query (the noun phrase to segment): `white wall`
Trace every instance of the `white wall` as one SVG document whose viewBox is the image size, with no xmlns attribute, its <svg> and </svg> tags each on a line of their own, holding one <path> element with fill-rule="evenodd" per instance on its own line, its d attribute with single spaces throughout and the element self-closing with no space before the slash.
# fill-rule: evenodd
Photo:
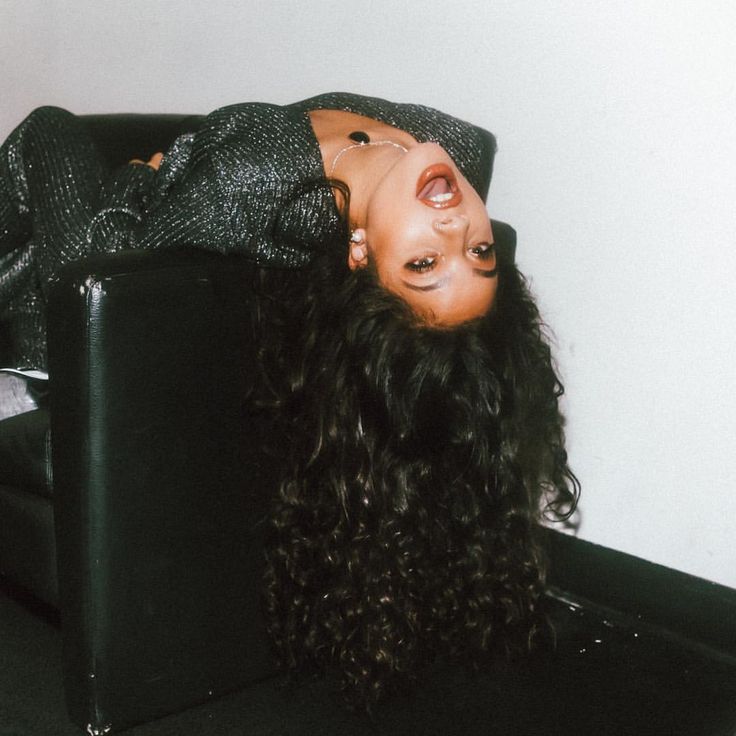
<svg viewBox="0 0 736 736">
<path fill-rule="evenodd" d="M 584 486 L 581 537 L 736 587 L 736 551 L 731 539 L 736 512 L 736 299 L 733 293 L 736 282 L 736 12 L 733 0 L 549 1 L 330 0 L 309 2 L 245 0 L 0 0 L 1 137 L 36 104 L 56 103 L 77 111 L 207 111 L 222 104 L 251 99 L 286 102 L 327 90 L 348 90 L 434 105 L 494 130 L 501 144 L 489 206 L 490 214 L 515 224 L 520 234 L 519 264 L 531 278 L 543 310 L 557 337 L 557 355 L 568 391 L 569 453 Z"/>
</svg>

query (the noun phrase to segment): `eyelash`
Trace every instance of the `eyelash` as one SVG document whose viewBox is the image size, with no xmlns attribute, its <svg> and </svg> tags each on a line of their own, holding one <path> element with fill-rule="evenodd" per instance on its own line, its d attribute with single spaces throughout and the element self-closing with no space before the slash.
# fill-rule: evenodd
<svg viewBox="0 0 736 736">
<path fill-rule="evenodd" d="M 436 257 L 424 257 L 407 263 L 406 268 L 411 271 L 418 273 L 422 273 L 432 270 L 436 265 Z M 494 243 L 481 243 L 468 249 L 474 256 L 484 261 L 489 260 L 493 257 L 494 251 Z"/>
<path fill-rule="evenodd" d="M 405 266 L 411 271 L 420 273 L 428 271 L 434 268 L 436 264 L 436 257 L 424 257 L 408 263 Z"/>
<path fill-rule="evenodd" d="M 492 257 L 494 253 L 495 247 L 494 243 L 484 243 L 471 247 L 470 250 L 475 256 L 482 260 L 488 260 Z"/>
</svg>

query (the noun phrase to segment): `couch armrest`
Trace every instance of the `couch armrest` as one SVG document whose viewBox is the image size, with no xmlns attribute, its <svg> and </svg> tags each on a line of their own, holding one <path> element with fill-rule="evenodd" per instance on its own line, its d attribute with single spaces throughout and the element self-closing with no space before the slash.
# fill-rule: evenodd
<svg viewBox="0 0 736 736">
<path fill-rule="evenodd" d="M 57 548 L 67 699 L 71 717 L 84 728 L 119 728 L 166 714 L 226 692 L 273 672 L 259 611 L 262 557 L 262 522 L 273 488 L 271 471 L 258 448 L 258 429 L 250 425 L 244 401 L 252 363 L 248 324 L 250 266 L 237 259 L 196 254 L 134 252 L 103 256 L 64 268 L 51 289 L 49 305 L 49 360 Z"/>
<path fill-rule="evenodd" d="M 517 241 L 517 234 L 515 229 L 510 225 L 502 221 L 491 219 L 494 241 L 496 245 L 498 256 L 502 263 L 511 264 L 515 263 L 515 257 Z"/>
</svg>

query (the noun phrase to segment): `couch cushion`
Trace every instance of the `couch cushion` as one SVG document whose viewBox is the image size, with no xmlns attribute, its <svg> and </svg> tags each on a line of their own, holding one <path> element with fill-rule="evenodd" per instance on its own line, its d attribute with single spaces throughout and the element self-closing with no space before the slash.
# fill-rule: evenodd
<svg viewBox="0 0 736 736">
<path fill-rule="evenodd" d="M 14 486 L 46 496 L 50 497 L 52 492 L 51 448 L 48 411 L 44 409 L 36 409 L 0 421 L 0 484 Z"/>
</svg>

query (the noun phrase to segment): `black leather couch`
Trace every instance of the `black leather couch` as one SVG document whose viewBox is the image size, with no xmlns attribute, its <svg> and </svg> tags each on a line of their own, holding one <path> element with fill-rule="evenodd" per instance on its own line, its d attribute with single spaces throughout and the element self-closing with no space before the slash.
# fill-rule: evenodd
<svg viewBox="0 0 736 736">
<path fill-rule="evenodd" d="M 103 733 L 169 713 L 240 687 L 273 671 L 258 607 L 261 571 L 263 519 L 274 487 L 274 463 L 259 451 L 259 432 L 245 400 L 253 356 L 248 324 L 252 267 L 242 259 L 198 253 L 130 252 L 98 257 L 67 266 L 58 274 L 50 296 L 48 323 L 50 394 L 49 406 L 0 422 L 0 574 L 59 611 L 64 647 L 65 688 L 70 718 L 91 733 Z M 107 115 L 84 118 L 93 136 L 112 166 L 165 149 L 177 133 L 195 128 L 200 118 L 179 116 Z M 502 257 L 513 258 L 516 234 L 508 225 L 493 222 Z"/>
</svg>

